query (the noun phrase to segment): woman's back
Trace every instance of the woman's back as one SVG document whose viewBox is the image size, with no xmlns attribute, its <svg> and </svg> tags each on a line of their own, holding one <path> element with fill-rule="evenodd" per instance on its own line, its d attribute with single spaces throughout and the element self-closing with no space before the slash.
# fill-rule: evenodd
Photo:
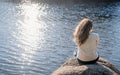
<svg viewBox="0 0 120 75">
<path fill-rule="evenodd" d="M 89 50 L 87 51 L 95 49 L 97 45 L 96 42 L 96 40 L 99 41 L 99 38 L 97 33 L 90 33 L 90 34 L 88 38 L 85 43 L 80 46 L 81 49 L 84 50 Z"/>
<path fill-rule="evenodd" d="M 85 44 L 82 44 L 79 48 L 77 55 L 77 57 L 81 59 L 81 60 L 88 61 L 92 60 L 98 57 L 98 55 L 96 51 L 96 48 L 98 44 L 99 40 L 98 34 L 96 33 L 90 33 L 88 39 L 83 43 Z"/>
</svg>

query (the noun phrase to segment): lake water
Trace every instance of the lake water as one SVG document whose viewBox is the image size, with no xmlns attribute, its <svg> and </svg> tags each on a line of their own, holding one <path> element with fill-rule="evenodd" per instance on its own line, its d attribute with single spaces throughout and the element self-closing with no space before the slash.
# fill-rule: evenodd
<svg viewBox="0 0 120 75">
<path fill-rule="evenodd" d="M 49 75 L 63 63 L 68 59 L 71 57 L 73 57 L 73 53 L 76 49 L 76 47 L 72 40 L 73 35 L 72 34 L 76 25 L 77 25 L 80 20 L 84 18 L 88 18 L 92 20 L 94 25 L 94 32 L 98 33 L 100 37 L 100 43 L 98 47 L 98 51 L 100 56 L 105 58 L 115 65 L 119 70 L 120 68 L 120 2 L 108 2 L 104 2 L 100 0 L 99 1 L 97 0 L 89 2 L 80 0 L 0 0 L 0 75 Z"/>
</svg>

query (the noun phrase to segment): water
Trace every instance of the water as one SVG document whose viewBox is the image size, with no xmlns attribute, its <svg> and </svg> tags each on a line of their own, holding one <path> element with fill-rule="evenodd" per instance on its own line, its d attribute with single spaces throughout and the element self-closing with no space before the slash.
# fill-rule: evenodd
<svg viewBox="0 0 120 75">
<path fill-rule="evenodd" d="M 75 44 L 72 41 L 72 34 L 77 23 L 83 18 L 89 18 L 93 21 L 94 27 L 94 32 L 95 32 L 99 33 L 100 39 L 100 43 L 98 47 L 98 51 L 100 56 L 105 58 L 115 65 L 119 70 L 120 68 L 120 57 L 119 53 L 120 45 L 120 18 L 119 20 L 120 14 L 120 2 L 105 2 L 97 1 L 89 2 L 78 0 L 32 0 L 0 0 L 0 75 L 49 75 L 56 69 L 64 62 L 71 57 L 73 57 L 73 53 L 76 48 Z"/>
</svg>

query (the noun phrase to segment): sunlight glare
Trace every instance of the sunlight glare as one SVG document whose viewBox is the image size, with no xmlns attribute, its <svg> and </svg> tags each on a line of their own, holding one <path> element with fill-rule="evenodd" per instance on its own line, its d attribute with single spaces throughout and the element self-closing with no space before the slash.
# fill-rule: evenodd
<svg viewBox="0 0 120 75">
<path fill-rule="evenodd" d="M 41 47 L 42 45 L 42 44 L 44 41 L 44 31 L 42 32 L 39 30 L 44 29 L 42 30 L 46 29 L 45 23 L 40 21 L 39 19 L 38 21 L 38 15 L 45 15 L 40 9 L 39 11 L 39 6 L 38 4 L 24 3 L 25 4 L 21 4 L 19 8 L 20 8 L 21 12 L 20 15 L 20 19 L 18 19 L 18 32 L 19 36 L 18 34 L 17 38 L 22 44 L 23 51 L 22 52 L 20 55 L 21 55 L 21 59 L 22 63 L 23 64 L 27 63 L 25 64 L 30 65 L 33 60 L 32 61 L 33 56 L 36 52 L 37 48 L 38 50 L 39 43 Z M 24 66 L 21 66 L 21 68 L 24 68 Z M 21 18 L 22 16 L 22 20 Z"/>
</svg>

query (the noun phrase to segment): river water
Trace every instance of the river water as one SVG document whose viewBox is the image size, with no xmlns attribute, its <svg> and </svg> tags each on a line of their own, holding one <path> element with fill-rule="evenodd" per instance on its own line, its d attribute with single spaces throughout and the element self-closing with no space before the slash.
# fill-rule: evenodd
<svg viewBox="0 0 120 75">
<path fill-rule="evenodd" d="M 100 56 L 105 58 L 115 65 L 119 70 L 120 68 L 120 50 L 119 52 L 120 46 L 120 2 L 103 2 L 100 0 L 90 1 L 88 2 L 80 0 L 0 0 L 0 75 L 49 75 L 56 69 L 64 62 L 71 57 L 73 57 L 73 53 L 76 49 L 77 50 L 75 45 L 72 40 L 72 34 L 76 25 L 77 25 L 80 20 L 84 18 L 88 18 L 92 20 L 94 25 L 94 32 L 98 33 L 100 37 L 100 43 L 98 47 L 98 51 Z"/>
</svg>

